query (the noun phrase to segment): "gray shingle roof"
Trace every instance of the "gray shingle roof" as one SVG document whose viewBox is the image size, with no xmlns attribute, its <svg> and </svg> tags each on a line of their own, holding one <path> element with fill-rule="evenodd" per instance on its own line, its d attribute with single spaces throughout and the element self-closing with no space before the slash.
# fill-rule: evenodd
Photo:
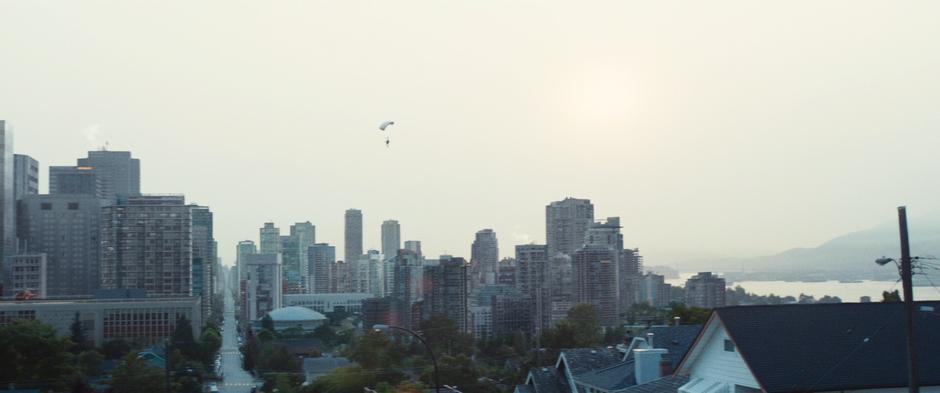
<svg viewBox="0 0 940 393">
<path fill-rule="evenodd" d="M 623 389 L 636 385 L 634 361 L 622 362 L 613 366 L 581 374 L 575 377 L 577 382 L 587 384 L 597 388 L 610 391 Z"/>
<path fill-rule="evenodd" d="M 670 361 L 672 366 L 671 371 L 675 369 L 695 340 L 702 328 L 702 325 L 679 325 L 677 326 L 655 326 L 651 327 L 649 332 L 654 334 L 653 343 L 653 347 L 665 349 L 669 351 L 667 357 Z"/>
<path fill-rule="evenodd" d="M 566 360 L 572 376 L 576 376 L 580 374 L 613 366 L 622 362 L 624 354 L 614 348 L 580 348 L 562 349 L 561 352 L 564 356 Z"/>
<path fill-rule="evenodd" d="M 689 376 L 666 376 L 641 385 L 635 385 L 622 390 L 617 391 L 617 393 L 676 393 L 680 387 L 689 381 Z"/>
<path fill-rule="evenodd" d="M 530 374 L 532 377 L 532 385 L 535 393 L 564 393 L 568 392 L 568 386 L 564 376 L 560 374 L 556 368 L 552 367 L 546 367 L 542 368 L 534 368 L 530 370 Z"/>
<path fill-rule="evenodd" d="M 533 386 L 527 385 L 522 384 L 520 385 L 516 385 L 514 392 L 515 393 L 535 393 L 535 390 L 531 387 Z"/>
<path fill-rule="evenodd" d="M 738 350 L 766 392 L 771 393 L 853 390 L 907 386 L 904 303 L 843 303 L 839 304 L 808 304 L 761 306 L 746 306 L 719 308 L 715 312 L 728 331 Z M 921 386 L 940 386 L 940 330 L 940 302 L 916 302 L 915 321 L 915 333 Z"/>
</svg>

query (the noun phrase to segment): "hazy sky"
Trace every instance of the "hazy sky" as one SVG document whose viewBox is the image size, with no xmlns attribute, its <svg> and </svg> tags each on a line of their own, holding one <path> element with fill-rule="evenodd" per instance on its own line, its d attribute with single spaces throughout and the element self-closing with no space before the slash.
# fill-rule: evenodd
<svg viewBox="0 0 940 393">
<path fill-rule="evenodd" d="M 142 162 L 144 193 L 185 193 L 189 201 L 209 205 L 215 213 L 216 235 L 224 262 L 231 263 L 236 241 L 257 238 L 261 223 L 272 220 L 286 231 L 290 223 L 309 220 L 317 225 L 317 240 L 342 247 L 343 210 L 363 209 L 366 247 L 378 249 L 381 220 L 400 220 L 403 240 L 420 239 L 427 254 L 468 255 L 475 230 L 492 227 L 498 234 L 502 256 L 512 255 L 514 243 L 544 242 L 544 205 L 569 195 L 593 200 L 597 217 L 622 216 L 626 245 L 640 248 L 649 265 L 678 263 L 693 257 L 766 254 L 797 246 L 812 246 L 840 234 L 894 220 L 894 206 L 907 203 L 912 218 L 940 209 L 940 2 L 840 1 L 717 2 L 615 1 L 72 1 L 0 0 L 0 117 L 14 126 L 16 151 L 39 159 L 44 192 L 48 165 L 66 165 L 108 140 L 114 150 L 131 150 Z M 390 149 L 376 128 L 383 120 L 395 120 Z"/>
</svg>

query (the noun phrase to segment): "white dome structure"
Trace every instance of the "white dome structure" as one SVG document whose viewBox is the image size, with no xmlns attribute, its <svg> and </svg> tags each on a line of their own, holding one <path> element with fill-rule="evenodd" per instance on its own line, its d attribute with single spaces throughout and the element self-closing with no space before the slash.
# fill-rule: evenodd
<svg viewBox="0 0 940 393">
<path fill-rule="evenodd" d="M 274 323 L 274 327 L 276 331 L 281 331 L 292 328 L 299 327 L 306 331 L 312 331 L 324 323 L 327 318 L 323 314 L 304 307 L 296 306 L 290 306 L 277 309 L 268 313 Z"/>
</svg>

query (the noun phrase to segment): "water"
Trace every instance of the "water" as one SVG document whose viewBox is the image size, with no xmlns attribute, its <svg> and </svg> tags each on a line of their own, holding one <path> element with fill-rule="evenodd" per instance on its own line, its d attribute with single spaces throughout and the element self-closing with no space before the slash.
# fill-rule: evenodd
<svg viewBox="0 0 940 393">
<path fill-rule="evenodd" d="M 817 299 L 825 295 L 837 296 L 845 302 L 858 302 L 861 296 L 869 296 L 874 301 L 880 301 L 882 297 L 882 292 L 895 290 L 902 291 L 900 282 L 888 281 L 874 281 L 866 280 L 859 282 L 844 282 L 834 281 L 812 282 L 768 281 L 737 281 L 732 283 L 731 288 L 740 285 L 748 292 L 760 295 L 774 294 L 780 296 L 789 296 L 798 297 L 800 293 L 813 296 Z M 914 300 L 940 300 L 940 290 L 931 286 L 915 286 L 913 290 Z M 666 280 L 668 284 L 684 286 L 686 279 L 694 275 L 696 273 L 681 273 L 680 278 Z M 934 279 L 935 283 L 940 287 L 940 282 Z"/>
</svg>

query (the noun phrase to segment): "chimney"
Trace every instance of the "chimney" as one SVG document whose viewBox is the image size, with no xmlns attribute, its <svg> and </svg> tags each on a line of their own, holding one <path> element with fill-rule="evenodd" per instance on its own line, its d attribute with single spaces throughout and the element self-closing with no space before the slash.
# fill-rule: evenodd
<svg viewBox="0 0 940 393">
<path fill-rule="evenodd" d="M 675 326 L 679 326 L 680 324 L 680 319 L 682 319 L 678 316 L 676 316 L 672 319 L 674 319 L 674 324 Z"/>
<path fill-rule="evenodd" d="M 654 348 L 654 333 L 650 333 L 647 333 L 647 343 L 649 346 L 649 348 Z"/>
<path fill-rule="evenodd" d="M 669 350 L 663 349 L 634 349 L 635 377 L 637 385 L 644 384 L 659 378 L 666 374 L 663 370 L 667 369 L 667 365 L 663 364 L 665 359 L 663 355 L 667 354 Z"/>
</svg>

